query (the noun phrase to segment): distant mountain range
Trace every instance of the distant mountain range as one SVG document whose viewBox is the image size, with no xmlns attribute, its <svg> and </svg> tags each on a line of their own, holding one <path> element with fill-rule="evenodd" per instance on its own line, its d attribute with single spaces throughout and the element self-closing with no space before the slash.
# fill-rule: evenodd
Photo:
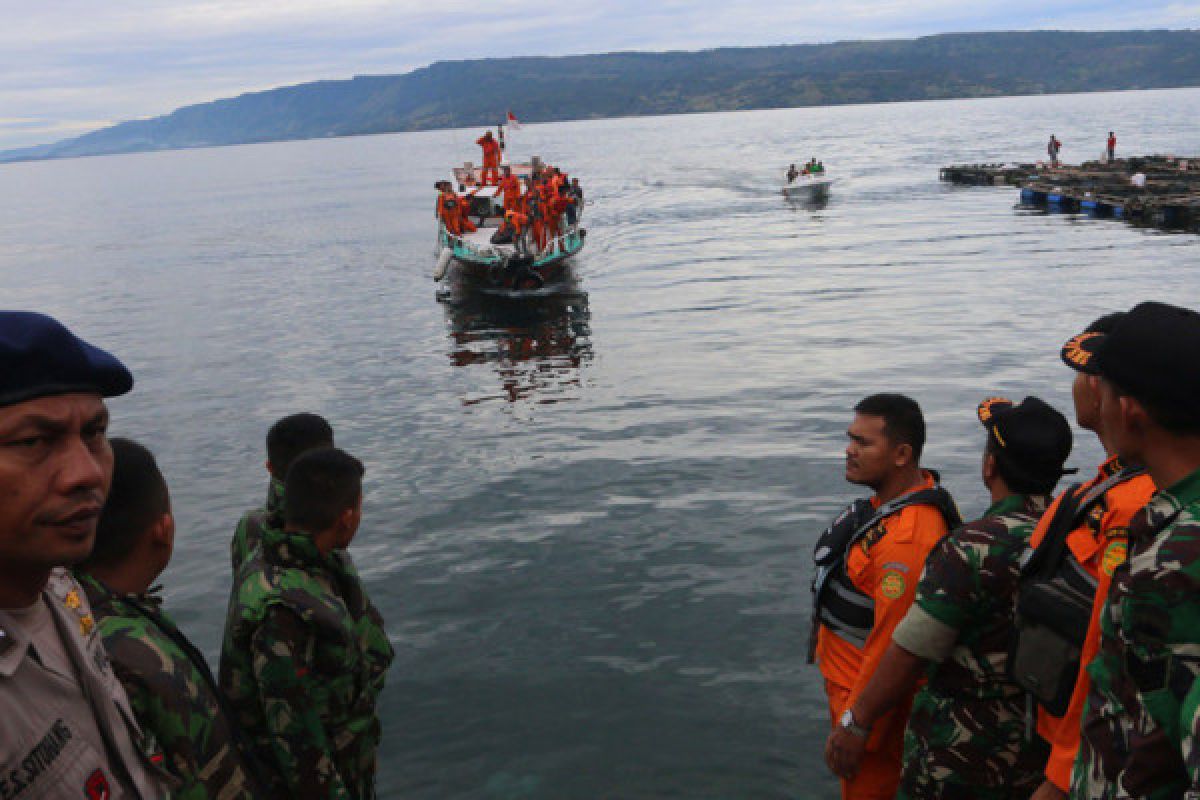
<svg viewBox="0 0 1200 800">
<path fill-rule="evenodd" d="M 838 42 L 831 44 L 719 49 L 696 52 L 623 53 L 547 58 L 531 57 L 442 62 L 403 75 L 367 76 L 302 84 L 184 107 L 162 117 L 126 122 L 57 143 L 0 153 L 0 162 L 496 124 L 511 106 L 524 122 L 949 98 L 1200 86 L 1200 30 L 1180 31 L 1062 32 L 1057 31 L 949 34 L 907 40 Z"/>
</svg>

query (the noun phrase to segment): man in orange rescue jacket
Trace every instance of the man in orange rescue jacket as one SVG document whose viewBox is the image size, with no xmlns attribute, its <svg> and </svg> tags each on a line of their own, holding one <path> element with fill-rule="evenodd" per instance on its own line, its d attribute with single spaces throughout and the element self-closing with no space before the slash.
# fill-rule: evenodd
<svg viewBox="0 0 1200 800">
<path fill-rule="evenodd" d="M 512 211 L 519 210 L 522 192 L 519 178 L 513 174 L 510 166 L 503 166 L 502 175 L 498 185 L 500 191 L 502 195 L 503 206 L 506 211 Z"/>
<path fill-rule="evenodd" d="M 501 152 L 499 143 L 489 129 L 476 143 L 482 147 L 483 167 L 480 180 L 483 185 L 499 183 L 499 168 Z"/>
<path fill-rule="evenodd" d="M 1096 492 L 1095 504 L 1067 524 L 1057 523 L 1053 532 L 1050 526 L 1067 493 L 1060 494 L 1031 535 L 1030 546 L 1037 549 L 1049 537 L 1067 537 L 1057 570 L 1066 585 L 1079 585 L 1081 578 L 1092 584 L 1092 609 L 1081 652 L 1079 672 L 1065 712 L 1056 717 L 1043 707 L 1038 708 L 1038 732 L 1052 747 L 1045 771 L 1045 781 L 1032 797 L 1036 800 L 1059 800 L 1068 796 L 1074 764 L 1080 742 L 1082 715 L 1091 681 L 1086 668 L 1099 649 L 1100 615 L 1115 569 L 1125 561 L 1128 546 L 1127 527 L 1134 514 L 1147 504 L 1155 490 L 1153 480 L 1142 471 L 1125 466 L 1115 454 L 1110 435 L 1103 428 L 1100 412 L 1099 374 L 1093 363 L 1093 353 L 1124 314 L 1116 313 L 1098 319 L 1062 347 L 1062 360 L 1075 371 L 1072 393 L 1078 426 L 1096 433 L 1108 455 L 1094 477 L 1074 490 L 1079 499 Z"/>
<path fill-rule="evenodd" d="M 895 796 L 900 776 L 904 731 L 912 696 L 868 728 L 858 725 L 850 709 L 870 680 L 891 639 L 893 630 L 910 608 L 925 559 L 936 543 L 962 521 L 948 492 L 937 483 L 937 474 L 921 468 L 919 461 L 925 438 L 923 414 L 915 400 L 899 394 L 876 394 L 859 401 L 847 434 L 850 440 L 845 453 L 845 479 L 872 489 L 873 495 L 851 504 L 819 538 L 814 558 L 818 569 L 814 581 L 814 642 L 810 644 L 810 660 L 814 655 L 824 678 L 832 724 L 867 739 L 866 752 L 853 776 L 842 779 L 842 800 L 889 800 Z"/>
</svg>

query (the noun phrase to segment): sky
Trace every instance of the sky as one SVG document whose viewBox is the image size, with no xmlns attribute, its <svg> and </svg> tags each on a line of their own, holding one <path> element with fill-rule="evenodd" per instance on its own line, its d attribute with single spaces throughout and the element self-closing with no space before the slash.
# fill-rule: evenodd
<svg viewBox="0 0 1200 800">
<path fill-rule="evenodd" d="M 1200 28 L 1200 0 L 865 0 L 766 2 L 762 0 L 561 0 L 173 0 L 0 0 L 0 150 L 56 141 L 125 120 L 163 115 L 181 106 L 264 89 L 322 79 L 344 79 L 360 74 L 398 74 L 438 61 L 520 55 L 560 55 L 632 50 L 694 50 L 714 47 L 813 43 L 855 39 L 904 38 L 946 32 L 1048 29 L 1099 30 Z"/>
</svg>

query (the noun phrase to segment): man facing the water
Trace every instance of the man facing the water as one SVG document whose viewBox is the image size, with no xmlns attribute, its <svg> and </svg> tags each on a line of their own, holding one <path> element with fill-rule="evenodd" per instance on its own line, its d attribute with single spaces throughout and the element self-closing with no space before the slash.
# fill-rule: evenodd
<svg viewBox="0 0 1200 800">
<path fill-rule="evenodd" d="M 810 647 L 824 678 L 833 725 L 865 739 L 865 753 L 856 771 L 841 778 L 843 800 L 883 800 L 893 798 L 899 782 L 904 729 L 911 693 L 896 709 L 865 726 L 852 713 L 859 696 L 869 683 L 891 639 L 893 629 L 909 609 L 926 556 L 947 531 L 961 521 L 949 493 L 938 485 L 936 474 L 921 468 L 919 462 L 925 439 L 924 418 L 916 401 L 899 394 L 876 394 L 859 401 L 848 434 L 844 475 L 849 482 L 869 487 L 874 495 L 854 502 L 819 539 L 815 555 L 817 574 L 814 583 L 814 642 Z"/>
<path fill-rule="evenodd" d="M 1128 543 L 1127 531 L 1130 520 L 1151 498 L 1155 489 L 1152 479 L 1140 468 L 1124 464 L 1114 450 L 1112 439 L 1102 427 L 1099 379 L 1095 364 L 1095 352 L 1124 314 L 1112 314 L 1099 318 L 1063 346 L 1061 359 L 1075 371 L 1071 391 L 1078 426 L 1096 433 L 1108 457 L 1090 480 L 1061 494 L 1040 521 L 1029 543 L 1038 552 L 1038 572 L 1046 574 L 1057 598 L 1070 598 L 1078 606 L 1077 617 L 1087 620 L 1086 626 L 1070 626 L 1077 635 L 1072 651 L 1079 653 L 1077 668 L 1066 662 L 1050 670 L 1054 675 L 1069 671 L 1060 690 L 1062 707 L 1051 711 L 1044 704 L 1038 707 L 1038 732 L 1052 746 L 1044 771 L 1045 781 L 1033 796 L 1034 800 L 1060 800 L 1067 797 L 1079 744 L 1082 715 L 1090 684 L 1086 668 L 1099 649 L 1100 617 L 1116 567 L 1125 561 Z M 1052 655 L 1042 651 L 1042 667 Z M 1063 603 L 1053 612 L 1061 615 Z"/>
<path fill-rule="evenodd" d="M 916 590 L 916 600 L 896 629 L 875 674 L 850 710 L 858 724 L 867 728 L 888 711 L 906 702 L 923 677 L 928 679 L 913 701 L 905 737 L 903 773 L 898 797 L 908 800 L 1023 800 L 1038 786 L 1046 748 L 1032 745 L 1027 734 L 1025 693 L 1007 675 L 1008 650 L 1013 632 L 1013 606 L 1021 558 L 1035 524 L 1046 509 L 1071 449 L 1072 435 L 1064 416 L 1034 396 L 1016 405 L 999 397 L 984 401 L 976 411 L 987 432 L 981 473 L 992 502 L 981 518 L 957 528 L 932 548 Z M 863 755 L 865 741 L 846 730 L 835 730 L 827 742 L 826 759 L 836 774 L 853 774 Z"/>
<path fill-rule="evenodd" d="M 1073 775 L 1071 797 L 1092 800 L 1194 798 L 1200 793 L 1200 510 L 1200 314 L 1164 303 L 1142 303 L 1121 318 L 1098 346 L 1093 360 L 1099 375 L 1102 428 L 1122 462 L 1144 466 L 1159 491 L 1128 525 L 1129 559 L 1115 567 L 1107 602 L 1101 613 L 1099 653 L 1088 668 L 1091 684 L 1083 722 L 1081 744 Z"/>
<path fill-rule="evenodd" d="M 182 800 L 252 800 L 263 796 L 256 783 L 252 757 L 204 659 L 161 608 L 161 599 L 151 586 L 170 562 L 176 534 L 168 488 L 152 454 L 145 447 L 127 439 L 113 439 L 114 467 L 112 487 L 99 522 L 94 550 L 74 572 L 85 589 L 107 651 L 140 725 L 162 745 L 165 765 L 182 783 L 172 797 Z"/>
<path fill-rule="evenodd" d="M 246 513 L 239 521 L 231 544 L 232 571 L 237 574 L 239 568 L 259 545 L 264 527 L 280 529 L 283 524 L 283 500 L 284 480 L 293 461 L 308 450 L 334 446 L 334 433 L 328 422 L 321 416 L 311 413 L 297 413 L 282 418 L 272 425 L 266 436 L 267 469 L 269 480 L 265 506 Z"/>
<path fill-rule="evenodd" d="M 331 448 L 306 452 L 290 467 L 285 484 L 286 499 L 283 529 L 264 528 L 260 547 L 239 571 L 227 621 L 221 659 L 220 682 L 269 775 L 271 797 L 373 799 L 380 729 L 375 706 L 393 655 L 380 617 L 368 600 L 362 584 L 335 552 L 349 546 L 359 528 L 362 506 L 362 463 L 340 450 Z"/>
</svg>

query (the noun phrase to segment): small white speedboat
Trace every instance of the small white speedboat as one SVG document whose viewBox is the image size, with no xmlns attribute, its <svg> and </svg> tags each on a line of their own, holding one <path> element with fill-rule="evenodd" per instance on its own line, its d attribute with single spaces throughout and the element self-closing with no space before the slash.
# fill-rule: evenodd
<svg viewBox="0 0 1200 800">
<path fill-rule="evenodd" d="M 782 192 L 784 196 L 793 199 L 809 201 L 821 200 L 827 198 L 834 180 L 823 174 L 801 174 L 793 181 L 782 186 Z"/>
</svg>

